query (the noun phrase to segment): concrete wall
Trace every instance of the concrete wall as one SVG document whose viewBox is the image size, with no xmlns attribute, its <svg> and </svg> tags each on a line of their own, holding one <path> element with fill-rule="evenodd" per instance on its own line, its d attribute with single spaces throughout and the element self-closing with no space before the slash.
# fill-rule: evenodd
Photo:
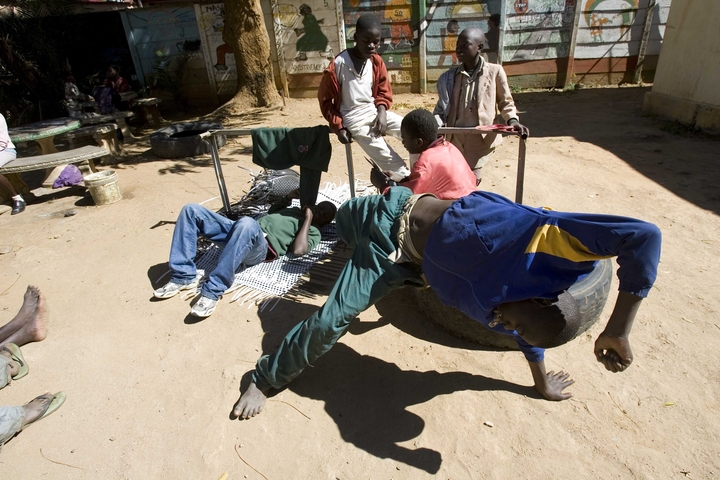
<svg viewBox="0 0 720 480">
<path fill-rule="evenodd" d="M 665 36 L 652 90 L 646 95 L 644 108 L 647 113 L 659 115 L 708 131 L 720 132 L 720 62 L 720 1 L 701 2 L 688 0 L 673 0 L 668 19 Z"/>
</svg>

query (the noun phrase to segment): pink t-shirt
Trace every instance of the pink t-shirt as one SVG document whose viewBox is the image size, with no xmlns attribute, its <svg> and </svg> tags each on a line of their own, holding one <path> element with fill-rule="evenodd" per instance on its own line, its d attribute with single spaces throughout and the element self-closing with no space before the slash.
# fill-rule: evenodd
<svg viewBox="0 0 720 480">
<path fill-rule="evenodd" d="M 476 178 L 461 152 L 452 144 L 441 137 L 432 144 L 422 153 L 414 164 L 407 181 L 400 183 L 400 185 L 411 189 L 415 194 L 426 193 L 432 193 L 438 198 L 444 200 L 456 199 L 467 195 L 476 190 Z"/>
</svg>

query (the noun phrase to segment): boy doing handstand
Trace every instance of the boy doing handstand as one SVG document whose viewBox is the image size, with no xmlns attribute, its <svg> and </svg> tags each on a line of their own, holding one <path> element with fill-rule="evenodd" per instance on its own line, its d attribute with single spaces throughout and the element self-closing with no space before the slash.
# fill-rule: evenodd
<svg viewBox="0 0 720 480">
<path fill-rule="evenodd" d="M 408 175 L 409 171 L 401 157 L 382 138 L 385 133 L 399 137 L 402 117 L 392 112 L 388 112 L 392 103 L 392 91 L 386 67 L 377 50 L 381 40 L 381 24 L 379 19 L 371 14 L 364 14 L 358 18 L 354 38 L 356 44 L 353 48 L 344 51 L 335 57 L 323 74 L 318 94 L 321 112 L 328 122 L 332 131 L 336 133 L 341 143 L 348 144 L 354 139 L 373 160 L 379 164 L 382 169 L 390 172 L 393 179 L 398 180 Z"/>
<path fill-rule="evenodd" d="M 337 235 L 354 250 L 323 307 L 289 332 L 276 351 L 260 358 L 253 373 L 253 381 L 234 407 L 233 416 L 248 418 L 260 413 L 271 389 L 282 388 L 333 346 L 357 315 L 392 291 L 404 285 L 423 285 L 420 270 L 443 303 L 454 307 L 494 331 L 514 335 L 530 366 L 536 389 L 548 400 L 564 400 L 572 395 L 563 390 L 573 382 L 565 372 L 545 372 L 544 350 L 564 343 L 575 336 L 580 326 L 577 304 L 567 291 L 580 277 L 591 272 L 599 259 L 617 257 L 620 293 L 606 327 L 595 342 L 595 356 L 610 372 L 624 371 L 633 361 L 628 338 L 638 308 L 655 281 L 660 254 L 661 234 L 655 225 L 627 217 L 558 212 L 521 205 L 493 193 L 478 191 L 454 201 L 440 200 L 431 195 L 413 195 L 409 189 L 394 186 L 383 195 L 354 198 L 342 205 L 337 214 Z"/>
</svg>

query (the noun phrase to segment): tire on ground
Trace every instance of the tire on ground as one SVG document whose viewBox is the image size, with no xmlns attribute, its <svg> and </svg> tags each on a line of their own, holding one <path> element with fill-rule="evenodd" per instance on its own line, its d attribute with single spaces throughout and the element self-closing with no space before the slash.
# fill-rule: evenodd
<svg viewBox="0 0 720 480">
<path fill-rule="evenodd" d="M 199 137 L 200 134 L 212 130 L 219 130 L 223 128 L 221 124 L 217 123 L 200 121 L 196 122 L 177 123 L 158 130 L 150 135 L 150 139 L 151 149 L 155 155 L 161 158 L 172 159 L 190 157 L 205 154 L 210 152 L 209 145 Z M 225 144 L 225 136 L 219 135 L 216 137 L 219 148 Z"/>
<path fill-rule="evenodd" d="M 432 289 L 422 289 L 412 288 L 411 290 L 419 305 L 430 321 L 461 338 L 487 346 L 503 348 L 518 349 L 517 343 L 512 336 L 499 334 L 484 327 L 481 323 L 474 320 L 454 308 L 443 305 Z M 574 284 L 568 291 L 575 299 L 579 307 L 581 319 L 581 327 L 575 337 L 579 336 L 590 328 L 598 319 L 605 305 L 610 289 L 612 277 L 612 260 L 606 259 L 598 262 L 596 266 L 592 272 Z"/>
</svg>

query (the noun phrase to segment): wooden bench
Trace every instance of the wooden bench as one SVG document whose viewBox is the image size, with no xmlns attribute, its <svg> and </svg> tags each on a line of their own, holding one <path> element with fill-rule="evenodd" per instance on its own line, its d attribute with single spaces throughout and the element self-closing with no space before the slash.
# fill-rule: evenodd
<svg viewBox="0 0 720 480">
<path fill-rule="evenodd" d="M 85 146 L 80 148 L 49 154 L 17 158 L 0 168 L 0 173 L 6 176 L 17 192 L 26 195 L 30 195 L 30 189 L 20 176 L 21 173 L 33 171 L 50 169 L 61 165 L 74 164 L 84 164 L 83 167 L 87 166 L 88 173 L 98 172 L 94 164 L 94 159 L 102 157 L 110 154 L 109 150 L 105 148 L 96 146 Z M 0 193 L 3 202 L 8 201 L 11 195 L 3 189 L 0 189 Z"/>
<path fill-rule="evenodd" d="M 133 101 L 133 108 L 138 108 L 144 116 L 146 121 L 153 127 L 160 127 L 164 121 L 159 111 L 158 106 L 162 101 L 160 98 L 138 98 Z"/>
<path fill-rule="evenodd" d="M 105 148 L 110 152 L 109 158 L 111 162 L 102 161 L 103 164 L 117 163 L 125 156 L 125 152 L 117 138 L 117 134 L 118 126 L 112 122 L 108 124 L 94 125 L 83 127 L 63 134 L 58 138 L 67 139 L 69 144 L 70 148 L 78 148 L 87 145 L 89 141 L 94 140 L 98 146 Z"/>
</svg>

